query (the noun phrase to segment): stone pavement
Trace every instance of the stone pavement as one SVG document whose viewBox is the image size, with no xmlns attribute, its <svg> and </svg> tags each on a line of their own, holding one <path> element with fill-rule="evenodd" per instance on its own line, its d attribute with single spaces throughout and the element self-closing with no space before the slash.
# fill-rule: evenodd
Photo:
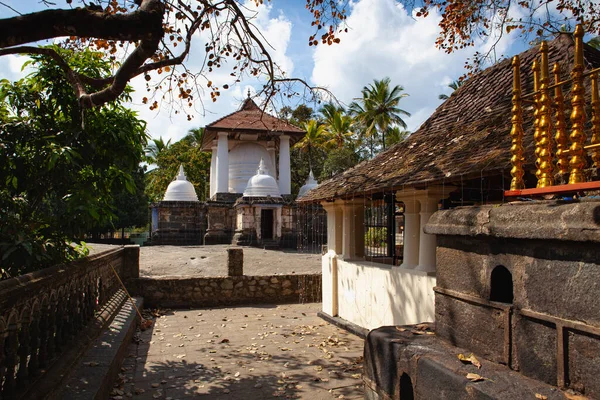
<svg viewBox="0 0 600 400">
<path fill-rule="evenodd" d="M 184 399 L 195 398 L 243 400 L 275 398 L 324 399 L 360 399 L 363 395 L 361 375 L 362 366 L 363 340 L 325 322 L 316 316 L 322 304 L 309 304 L 252 306 L 229 308 L 162 311 L 152 328 L 138 334 L 138 343 L 131 344 L 122 372 L 113 392 L 113 399 L 129 398 L 140 399 Z"/>
</svg>

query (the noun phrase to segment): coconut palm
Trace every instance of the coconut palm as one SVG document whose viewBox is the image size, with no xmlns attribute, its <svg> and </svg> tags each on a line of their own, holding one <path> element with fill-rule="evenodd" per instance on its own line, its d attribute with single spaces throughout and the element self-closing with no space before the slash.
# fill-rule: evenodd
<svg viewBox="0 0 600 400">
<path fill-rule="evenodd" d="M 357 99 L 351 103 L 349 108 L 351 115 L 355 116 L 356 120 L 363 129 L 362 133 L 364 137 L 371 138 L 375 138 L 381 134 L 382 137 L 381 142 L 384 150 L 386 146 L 385 135 L 389 127 L 394 126 L 399 126 L 406 129 L 407 125 L 401 116 L 410 116 L 410 113 L 398 107 L 400 100 L 409 94 L 403 93 L 404 87 L 397 85 L 390 89 L 390 78 L 387 77 L 381 80 L 377 80 L 362 89 L 362 97 Z M 373 153 L 373 144 L 370 151 Z"/>
<path fill-rule="evenodd" d="M 187 136 L 186 136 L 194 146 L 200 146 L 202 142 L 204 132 L 204 128 L 200 127 L 201 128 L 193 128 L 189 130 Z"/>
<path fill-rule="evenodd" d="M 453 90 L 453 92 L 460 88 L 464 82 L 463 80 L 456 80 L 447 85 L 447 86 Z M 445 94 L 441 94 L 437 97 L 441 100 L 446 100 L 451 96 L 449 96 Z"/>
<path fill-rule="evenodd" d="M 146 160 L 149 164 L 153 164 L 157 162 L 158 157 L 162 151 L 168 149 L 171 143 L 171 138 L 166 143 L 161 136 L 159 139 L 154 139 L 149 143 L 145 149 L 145 156 Z"/>
<path fill-rule="evenodd" d="M 332 102 L 331 102 L 324 104 L 319 110 L 319 112 L 322 116 L 325 124 L 332 120 L 333 116 L 337 113 L 344 113 L 345 111 L 343 107 L 337 105 Z"/>
<path fill-rule="evenodd" d="M 329 117 L 325 125 L 325 131 L 329 139 L 327 142 L 327 147 L 336 147 L 339 149 L 343 147 L 346 142 L 352 135 L 352 125 L 353 121 L 351 117 L 343 114 L 344 113 L 336 109 Z"/>
<path fill-rule="evenodd" d="M 306 133 L 304 137 L 293 146 L 303 152 L 307 152 L 309 159 L 309 164 L 312 168 L 312 160 L 311 151 L 324 148 L 326 141 L 326 134 L 325 127 L 317 122 L 316 120 L 312 119 L 304 124 L 304 129 Z"/>
</svg>

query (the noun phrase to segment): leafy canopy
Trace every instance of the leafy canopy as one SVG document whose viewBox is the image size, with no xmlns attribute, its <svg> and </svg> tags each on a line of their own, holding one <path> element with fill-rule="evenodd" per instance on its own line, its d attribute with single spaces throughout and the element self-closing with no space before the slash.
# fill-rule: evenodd
<svg viewBox="0 0 600 400">
<path fill-rule="evenodd" d="M 31 62 L 34 72 L 25 78 L 13 83 L 3 79 L 0 83 L 0 221 L 0 274 L 4 278 L 75 258 L 79 255 L 70 242 L 95 226 L 115 221 L 114 194 L 126 188 L 132 193 L 136 190 L 131 175 L 141 162 L 146 138 L 145 123 L 137 118 L 136 114 L 121 104 L 129 98 L 129 88 L 114 102 L 82 112 L 70 89 L 62 69 L 54 60 L 35 55 Z M 52 50 L 60 54 L 73 70 L 92 76 L 100 76 L 111 68 L 101 54 L 88 50 L 73 52 L 52 45 Z"/>
</svg>

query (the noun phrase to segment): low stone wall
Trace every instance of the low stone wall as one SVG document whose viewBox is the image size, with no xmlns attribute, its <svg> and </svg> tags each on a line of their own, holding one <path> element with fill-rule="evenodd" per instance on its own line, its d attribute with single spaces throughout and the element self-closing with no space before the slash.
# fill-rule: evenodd
<svg viewBox="0 0 600 400">
<path fill-rule="evenodd" d="M 131 281 L 131 289 L 135 294 L 144 298 L 144 302 L 147 307 L 201 307 L 224 306 L 244 304 L 274 303 L 278 304 L 289 303 L 321 302 L 321 274 L 306 275 L 243 276 L 190 278 L 169 278 L 165 279 L 141 278 Z"/>
</svg>

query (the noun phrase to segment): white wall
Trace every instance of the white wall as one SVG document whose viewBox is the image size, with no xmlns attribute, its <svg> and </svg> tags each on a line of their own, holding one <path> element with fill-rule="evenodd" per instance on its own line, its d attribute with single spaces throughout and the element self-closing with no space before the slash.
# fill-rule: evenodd
<svg viewBox="0 0 600 400">
<path fill-rule="evenodd" d="M 381 326 L 413 324 L 434 321 L 434 295 L 433 288 L 436 283 L 436 278 L 421 271 L 389 266 L 365 261 L 345 261 L 330 254 L 326 254 L 323 258 L 323 311 L 329 314 L 337 310 L 337 316 L 368 329 L 373 329 Z M 335 257 L 337 266 L 332 265 Z"/>
</svg>

